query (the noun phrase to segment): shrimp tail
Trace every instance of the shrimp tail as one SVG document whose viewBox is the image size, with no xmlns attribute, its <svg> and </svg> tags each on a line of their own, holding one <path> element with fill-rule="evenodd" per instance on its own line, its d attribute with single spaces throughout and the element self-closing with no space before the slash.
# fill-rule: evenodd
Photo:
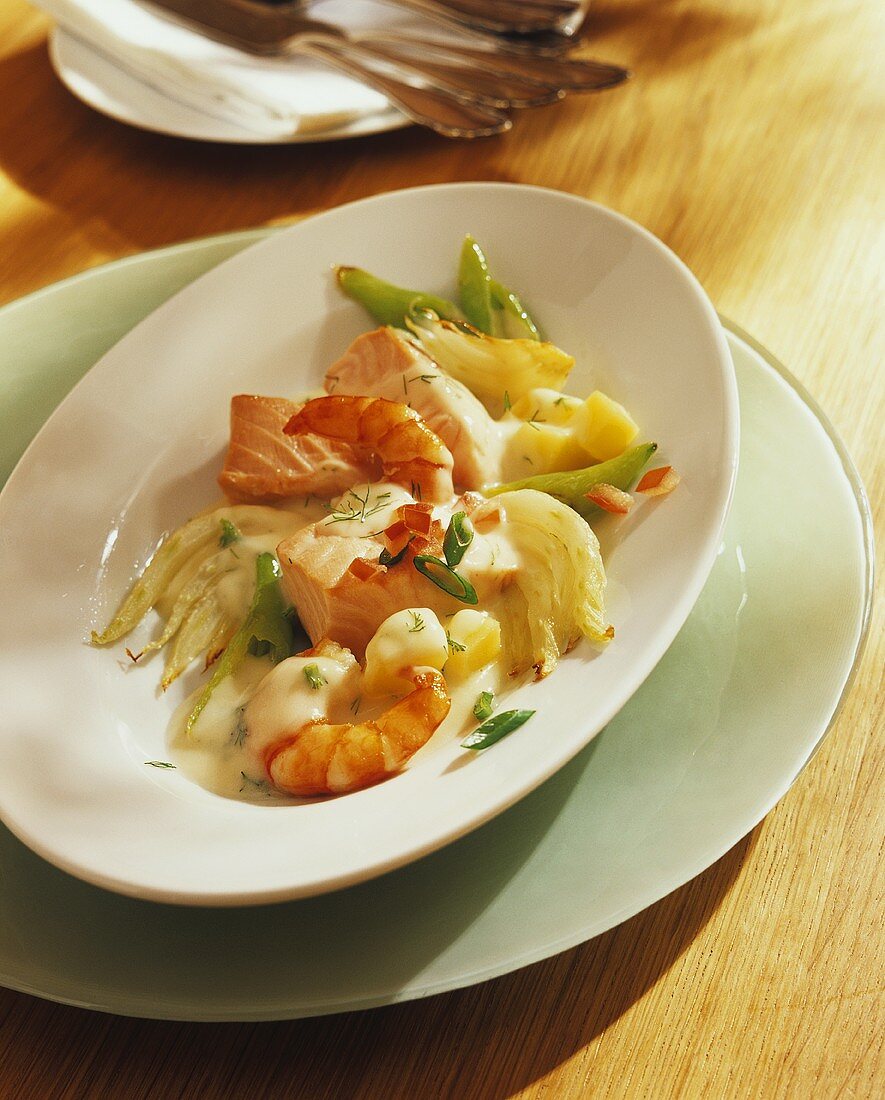
<svg viewBox="0 0 885 1100">
<path fill-rule="evenodd" d="M 416 412 L 406 405 L 383 398 L 345 395 L 331 395 L 307 401 L 288 421 L 282 430 L 288 435 L 313 434 L 352 445 L 374 455 L 380 460 L 386 478 L 419 490 L 422 499 L 436 501 L 449 500 L 454 493 L 452 481 L 453 458 L 449 450 Z"/>
<path fill-rule="evenodd" d="M 442 675 L 435 669 L 415 671 L 413 678 L 415 689 L 377 719 L 354 724 L 333 724 L 322 721 L 311 722 L 274 745 L 265 758 L 266 773 L 276 788 L 288 794 L 305 797 L 344 793 L 374 785 L 400 769 L 429 739 L 448 714 L 451 704 Z"/>
</svg>

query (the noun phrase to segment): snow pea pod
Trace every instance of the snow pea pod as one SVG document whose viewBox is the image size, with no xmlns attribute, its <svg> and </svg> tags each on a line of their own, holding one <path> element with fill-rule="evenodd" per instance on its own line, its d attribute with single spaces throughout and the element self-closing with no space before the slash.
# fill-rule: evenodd
<svg viewBox="0 0 885 1100">
<path fill-rule="evenodd" d="M 657 443 L 644 443 L 625 451 L 615 458 L 578 470 L 541 474 L 510 483 L 484 487 L 484 495 L 493 496 L 518 489 L 533 489 L 547 493 L 575 510 L 586 520 L 602 512 L 599 506 L 586 499 L 585 494 L 596 485 L 604 483 L 625 491 L 632 487 L 644 467 L 657 449 Z"/>
<path fill-rule="evenodd" d="M 463 314 L 455 304 L 443 298 L 430 294 L 398 287 L 379 278 L 360 268 L 340 266 L 336 268 L 337 282 L 344 293 L 362 305 L 379 324 L 391 325 L 405 329 L 405 318 L 413 308 L 428 308 L 440 317 L 450 320 L 463 320 Z"/>
<path fill-rule="evenodd" d="M 489 282 L 493 302 L 502 313 L 498 323 L 504 337 L 509 338 L 542 340 L 541 331 L 517 295 L 493 278 Z"/>
<path fill-rule="evenodd" d="M 458 275 L 459 298 L 462 309 L 468 321 L 476 328 L 489 335 L 497 335 L 491 289 L 491 279 L 486 258 L 481 248 L 471 236 L 467 235 L 464 240 L 461 252 Z"/>
</svg>

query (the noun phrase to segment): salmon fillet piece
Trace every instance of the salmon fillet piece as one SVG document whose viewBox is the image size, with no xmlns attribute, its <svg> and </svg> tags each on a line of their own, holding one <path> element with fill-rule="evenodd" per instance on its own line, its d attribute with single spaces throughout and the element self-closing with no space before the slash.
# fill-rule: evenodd
<svg viewBox="0 0 885 1100">
<path fill-rule="evenodd" d="M 300 621 L 314 645 L 325 637 L 352 651 L 361 661 L 368 643 L 384 620 L 396 612 L 411 607 L 428 607 L 441 617 L 456 611 L 464 605 L 437 587 L 412 566 L 415 550 L 410 548 L 399 563 L 389 568 L 378 565 L 378 558 L 386 543 L 380 538 L 317 534 L 317 524 L 303 529 L 277 546 L 277 555 L 282 569 L 284 590 L 297 610 Z M 422 546 L 421 553 L 441 554 L 442 528 L 438 528 Z M 355 562 L 360 563 L 356 573 L 351 570 Z"/>
<path fill-rule="evenodd" d="M 267 501 L 308 493 L 323 497 L 337 495 L 355 484 L 377 479 L 379 467 L 371 457 L 347 444 L 313 435 L 286 436 L 282 427 L 304 406 L 283 398 L 240 394 L 230 400 L 230 441 L 218 482 L 229 499 L 248 502 Z"/>
<path fill-rule="evenodd" d="M 410 405 L 451 451 L 454 461 L 453 475 L 456 483 L 464 488 L 479 488 L 489 480 L 490 472 L 498 467 L 500 447 L 494 422 L 481 402 L 461 383 L 447 376 L 431 358 L 402 334 L 388 325 L 360 335 L 340 359 L 329 368 L 324 382 L 327 393 L 380 397 Z"/>
</svg>

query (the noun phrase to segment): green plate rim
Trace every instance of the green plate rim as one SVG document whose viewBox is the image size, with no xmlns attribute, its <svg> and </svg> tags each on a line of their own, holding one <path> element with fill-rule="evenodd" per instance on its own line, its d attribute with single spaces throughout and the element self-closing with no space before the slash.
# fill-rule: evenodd
<svg viewBox="0 0 885 1100">
<path fill-rule="evenodd" d="M 111 1005 L 112 998 L 100 999 L 76 998 L 42 990 L 35 985 L 0 976 L 0 981 L 6 988 L 60 1004 L 138 1018 L 201 1022 L 264 1021 L 304 1018 L 365 1009 L 406 1002 L 481 983 L 537 963 L 584 943 L 655 905 L 712 865 L 705 857 L 700 866 L 692 866 L 666 894 L 636 910 L 614 914 L 606 929 L 598 929 L 590 937 L 572 934 L 511 961 L 505 966 L 498 964 L 457 983 L 444 981 L 387 995 L 315 1005 L 307 1013 L 289 1009 L 208 1013 L 203 1009 L 183 1015 L 181 1005 L 169 1012 L 156 1003 L 141 1008 L 131 1002 L 125 1007 Z M 874 529 L 868 496 L 857 469 L 845 445 L 829 418 L 803 384 L 770 352 L 740 326 L 720 313 L 719 317 L 724 329 L 747 346 L 792 389 L 822 427 L 840 462 L 858 508 L 865 561 L 862 618 L 849 670 L 825 728 L 786 784 L 763 815 L 761 821 L 794 784 L 830 733 L 854 684 L 870 634 L 875 576 Z M 242 241 L 252 243 L 286 227 L 257 227 L 193 238 L 101 263 L 35 290 L 0 307 L 0 318 L 55 292 L 91 278 L 166 255 Z"/>
</svg>

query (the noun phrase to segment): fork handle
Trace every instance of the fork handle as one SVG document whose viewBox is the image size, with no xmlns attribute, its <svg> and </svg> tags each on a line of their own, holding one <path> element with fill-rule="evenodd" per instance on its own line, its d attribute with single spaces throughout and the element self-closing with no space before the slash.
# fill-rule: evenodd
<svg viewBox="0 0 885 1100">
<path fill-rule="evenodd" d="M 470 138 L 493 135 L 510 129 L 512 124 L 508 116 L 495 108 L 466 100 L 457 94 L 430 86 L 426 81 L 414 84 L 398 79 L 371 66 L 371 54 L 355 42 L 313 35 L 294 40 L 289 47 L 291 52 L 312 56 L 352 76 L 382 93 L 396 107 L 411 120 L 449 138 Z"/>
<path fill-rule="evenodd" d="M 428 17 L 497 34 L 531 34 L 548 32 L 570 34 L 570 19 L 574 14 L 576 4 L 570 0 L 382 0 L 386 3 L 411 10 Z"/>
</svg>

